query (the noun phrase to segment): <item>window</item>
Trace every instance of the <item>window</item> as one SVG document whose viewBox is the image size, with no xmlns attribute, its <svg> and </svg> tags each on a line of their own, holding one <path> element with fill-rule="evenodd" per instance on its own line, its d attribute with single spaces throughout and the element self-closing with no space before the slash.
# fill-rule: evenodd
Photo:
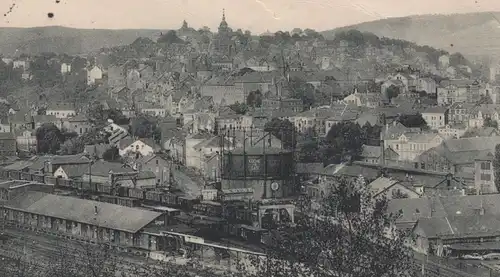
<svg viewBox="0 0 500 277">
<path fill-rule="evenodd" d="M 491 175 L 489 174 L 481 174 L 480 178 L 481 178 L 482 181 L 491 181 Z"/>
<path fill-rule="evenodd" d="M 159 160 L 157 158 L 156 163 L 157 166 L 159 164 Z"/>
<path fill-rule="evenodd" d="M 481 170 L 491 170 L 491 164 L 488 162 L 481 162 Z"/>
</svg>

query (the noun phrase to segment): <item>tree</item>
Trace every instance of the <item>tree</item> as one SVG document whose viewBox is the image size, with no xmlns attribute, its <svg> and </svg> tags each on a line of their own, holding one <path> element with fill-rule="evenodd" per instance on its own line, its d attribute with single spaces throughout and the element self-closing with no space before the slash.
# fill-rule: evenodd
<svg viewBox="0 0 500 277">
<path fill-rule="evenodd" d="M 391 86 L 387 88 L 386 93 L 387 98 L 390 100 L 393 98 L 396 98 L 400 93 L 400 88 L 396 86 L 392 85 Z"/>
<path fill-rule="evenodd" d="M 487 127 L 492 127 L 496 129 L 498 129 L 498 122 L 488 117 L 484 121 L 484 126 Z"/>
<path fill-rule="evenodd" d="M 428 128 L 427 123 L 423 118 L 421 114 L 417 113 L 418 114 L 403 114 L 396 120 L 400 123 L 405 126 L 409 128 L 421 128 L 426 129 Z"/>
<path fill-rule="evenodd" d="M 339 179 L 330 184 L 331 192 L 326 191 L 318 209 L 314 207 L 307 198 L 299 202 L 299 210 L 303 216 L 296 219 L 296 223 L 292 228 L 283 224 L 279 226 L 279 232 L 272 232 L 270 240 L 272 242 L 266 250 L 267 258 L 253 259 L 258 276 L 333 276 L 337 277 L 382 276 L 392 277 L 401 276 L 410 276 L 414 273 L 412 263 L 412 252 L 406 245 L 406 237 L 393 226 L 396 215 L 387 213 L 387 200 L 383 198 L 373 199 L 362 178 L 355 180 Z"/>
<path fill-rule="evenodd" d="M 80 137 L 74 137 L 64 141 L 60 148 L 60 154 L 65 155 L 73 155 L 81 153 L 83 153 L 85 145 Z"/>
<path fill-rule="evenodd" d="M 146 115 L 138 115 L 131 123 L 131 127 L 133 135 L 139 138 L 151 138 L 158 143 L 161 139 L 161 130 L 159 127 L 156 119 Z"/>
<path fill-rule="evenodd" d="M 106 161 L 110 161 L 111 162 L 116 161 L 118 160 L 120 156 L 119 154 L 119 150 L 117 147 L 113 146 L 105 151 L 102 158 Z"/>
<path fill-rule="evenodd" d="M 305 109 L 307 109 L 315 104 L 315 91 L 314 86 L 305 82 L 305 81 L 299 78 L 295 77 L 290 80 L 289 84 L 288 85 L 292 93 L 292 97 L 294 98 L 301 99 L 303 103 Z"/>
<path fill-rule="evenodd" d="M 238 114 L 243 114 L 244 116 L 248 110 L 248 106 L 246 104 L 242 103 L 236 103 L 229 106 L 231 110 L 232 110 Z"/>
<path fill-rule="evenodd" d="M 37 148 L 37 152 L 40 153 L 53 154 L 57 154 L 57 152 L 60 148 L 61 144 L 64 140 L 64 138 L 61 133 L 61 132 L 54 124 L 50 123 L 45 123 L 36 130 Z"/>
<path fill-rule="evenodd" d="M 105 109 L 103 105 L 99 103 L 94 103 L 89 106 L 87 112 L 87 116 L 90 122 L 97 126 L 107 125 L 108 118 L 109 119 L 113 120 L 114 123 L 120 125 L 125 125 L 129 124 L 129 119 L 123 115 L 122 111 L 115 109 Z"/>
<path fill-rule="evenodd" d="M 297 143 L 297 132 L 295 126 L 288 120 L 282 120 L 277 118 L 273 118 L 273 119 L 265 124 L 264 131 L 269 132 L 276 137 L 281 140 L 284 149 L 290 149 L 295 147 Z"/>
<path fill-rule="evenodd" d="M 495 153 L 493 163 L 493 165 L 495 180 L 496 189 L 500 191 L 500 144 L 497 144 L 495 148 Z"/>
</svg>

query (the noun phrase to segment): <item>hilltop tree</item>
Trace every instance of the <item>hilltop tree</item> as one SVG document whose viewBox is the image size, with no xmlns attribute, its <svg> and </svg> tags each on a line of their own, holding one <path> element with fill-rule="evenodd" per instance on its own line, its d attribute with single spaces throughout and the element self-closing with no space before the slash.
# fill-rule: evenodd
<svg viewBox="0 0 500 277">
<path fill-rule="evenodd" d="M 177 35 L 176 31 L 172 30 L 169 31 L 161 36 L 157 41 L 159 43 L 170 45 L 171 44 L 181 44 L 185 42 L 180 38 Z"/>
<path fill-rule="evenodd" d="M 337 277 L 380 276 L 394 277 L 399 276 L 410 276 L 415 273 L 412 266 L 412 257 L 411 250 L 405 246 L 406 238 L 403 234 L 396 230 L 393 223 L 397 215 L 387 214 L 387 200 L 383 198 L 373 199 L 362 177 L 355 180 L 339 179 L 327 187 L 332 189 L 321 193 L 325 196 L 316 205 L 312 205 L 310 200 L 303 198 L 299 203 L 298 208 L 303 216 L 296 219 L 295 226 L 291 227 L 284 225 L 279 226 L 279 232 L 271 232 L 271 243 L 266 252 L 267 258 L 255 259 L 253 264 L 257 272 L 257 276 L 333 276 Z"/>
</svg>

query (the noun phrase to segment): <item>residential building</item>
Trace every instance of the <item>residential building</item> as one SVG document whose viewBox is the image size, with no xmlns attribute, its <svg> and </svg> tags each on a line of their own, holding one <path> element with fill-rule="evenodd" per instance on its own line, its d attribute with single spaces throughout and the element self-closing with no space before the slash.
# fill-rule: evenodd
<svg viewBox="0 0 500 277">
<path fill-rule="evenodd" d="M 481 85 L 478 80 L 460 79 L 453 79 L 449 80 L 445 80 L 441 81 L 437 89 L 437 95 L 438 105 L 450 105 L 456 102 L 468 103 L 472 103 L 480 94 Z"/>
<path fill-rule="evenodd" d="M 146 156 L 142 157 L 134 163 L 136 170 L 143 171 L 149 171 L 154 173 L 156 177 L 156 184 L 164 184 L 170 182 L 170 178 L 173 162 L 170 158 L 163 154 L 152 154 L 154 155 Z"/>
<path fill-rule="evenodd" d="M 188 167 L 199 168 L 197 169 L 201 168 L 200 163 L 200 152 L 194 147 L 196 146 L 204 141 L 211 139 L 214 137 L 212 134 L 206 133 L 198 133 L 200 134 L 196 134 L 186 137 L 185 140 L 185 165 Z M 214 148 L 216 148 L 215 145 Z"/>
<path fill-rule="evenodd" d="M 398 153 L 399 161 L 411 162 L 412 161 L 426 151 L 441 144 L 444 140 L 439 134 L 431 132 L 424 132 L 417 128 L 408 128 L 399 123 L 394 123 L 390 127 L 388 123 L 384 129 L 383 128 L 384 149 L 390 148 Z"/>
<path fill-rule="evenodd" d="M 449 122 L 451 123 L 468 125 L 470 113 L 474 109 L 475 105 L 475 104 L 471 103 L 459 102 L 454 102 L 448 109 L 448 114 Z"/>
<path fill-rule="evenodd" d="M 96 84 L 96 81 L 98 81 L 102 79 L 103 77 L 103 72 L 101 68 L 97 66 L 93 66 L 87 73 L 87 83 L 88 85 L 92 85 Z"/>
<path fill-rule="evenodd" d="M 471 138 L 450 139 L 445 141 L 440 145 L 429 149 L 420 155 L 415 161 L 415 167 L 421 169 L 431 171 L 461 174 L 473 174 L 475 171 L 475 159 L 486 156 L 489 152 L 494 153 L 496 145 L 500 143 L 500 137 L 469 137 Z"/>
<path fill-rule="evenodd" d="M 436 130 L 445 126 L 448 124 L 448 108 L 444 107 L 429 107 L 422 111 L 422 116 L 423 118 L 431 129 Z"/>
<path fill-rule="evenodd" d="M 68 130 L 67 131 L 76 133 L 79 135 L 81 135 L 87 132 L 92 129 L 92 125 L 85 116 L 75 116 L 73 117 L 67 118 L 63 120 L 61 120 L 61 123 L 62 129 Z"/>
<path fill-rule="evenodd" d="M 439 62 L 440 68 L 448 68 L 450 63 L 450 59 L 449 55 L 441 55 L 439 58 Z"/>
<path fill-rule="evenodd" d="M 362 147 L 362 151 L 360 157 L 361 157 L 361 161 L 370 164 L 374 164 L 378 165 L 382 163 L 382 157 L 381 153 L 382 147 L 380 146 L 363 145 Z M 399 159 L 398 157 L 398 153 L 391 149 L 392 148 L 386 148 L 385 151 L 383 158 L 384 158 L 384 163 L 389 164 L 395 163 Z"/>
<path fill-rule="evenodd" d="M 63 179 L 64 180 L 68 180 L 79 179 L 85 174 L 90 172 L 90 164 L 78 164 L 76 165 L 65 165 L 59 166 L 56 170 L 53 175 L 54 177 Z"/>
<path fill-rule="evenodd" d="M 416 90 L 419 91 L 424 91 L 429 95 L 436 95 L 437 93 L 437 83 L 434 79 L 427 77 L 423 78 L 419 78 L 417 82 L 417 85 Z"/>
<path fill-rule="evenodd" d="M 61 67 L 60 71 L 62 75 L 67 74 L 71 72 L 71 64 L 67 63 L 63 63 L 62 62 Z"/>
<path fill-rule="evenodd" d="M 154 104 L 145 102 L 141 102 L 140 104 L 139 102 L 139 108 L 141 113 L 146 114 L 151 116 L 160 117 L 164 117 L 168 115 L 168 113 L 167 109 L 157 104 Z"/>
<path fill-rule="evenodd" d="M 37 143 L 36 132 L 33 130 L 20 130 L 15 132 L 17 147 L 18 150 L 28 152 L 32 152 L 36 151 L 37 147 Z"/>
<path fill-rule="evenodd" d="M 343 99 L 344 102 L 350 105 L 354 105 L 358 107 L 376 108 L 377 107 L 381 105 L 381 97 L 380 93 L 359 93 L 355 92 L 355 93 L 349 95 Z"/>
<path fill-rule="evenodd" d="M 12 133 L 0 133 L 0 156 L 3 157 L 16 156 L 17 154 L 17 147 L 16 138 L 14 134 Z"/>
<path fill-rule="evenodd" d="M 301 99 L 288 98 L 284 97 L 271 97 L 262 100 L 262 108 L 266 110 L 277 110 L 287 112 L 289 111 L 294 112 L 302 112 L 304 108 L 303 103 Z"/>
<path fill-rule="evenodd" d="M 444 138 L 447 139 L 453 138 L 456 139 L 463 137 L 467 130 L 467 129 L 466 125 L 462 124 L 446 124 L 446 125 L 437 129 L 439 134 Z"/>
<path fill-rule="evenodd" d="M 56 117 L 57 118 L 65 118 L 72 117 L 76 115 L 76 111 L 74 105 L 69 103 L 49 103 L 49 104 L 46 110 L 46 115 L 52 115 Z"/>
<path fill-rule="evenodd" d="M 488 152 L 478 156 L 474 159 L 474 163 L 475 171 L 474 169 L 475 185 L 475 189 L 478 194 L 489 194 L 493 193 L 497 194 L 499 192 L 497 187 L 495 184 L 495 172 L 493 163 L 495 158 L 493 152 Z"/>
<path fill-rule="evenodd" d="M 119 147 L 119 152 L 120 156 L 133 155 L 137 157 L 143 157 L 152 155 L 157 149 L 155 142 L 151 139 L 147 139 L 143 138 L 141 139 L 125 138 L 120 140 Z"/>
<path fill-rule="evenodd" d="M 468 126 L 471 128 L 475 128 L 490 127 L 492 126 L 484 126 L 486 121 L 489 119 L 493 122 L 500 123 L 500 105 L 494 104 L 484 104 L 473 107 L 470 112 Z"/>
</svg>

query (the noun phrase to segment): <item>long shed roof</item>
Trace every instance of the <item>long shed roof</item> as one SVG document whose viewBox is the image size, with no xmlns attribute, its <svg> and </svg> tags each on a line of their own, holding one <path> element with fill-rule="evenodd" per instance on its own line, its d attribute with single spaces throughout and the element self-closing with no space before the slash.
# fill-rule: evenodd
<svg viewBox="0 0 500 277">
<path fill-rule="evenodd" d="M 30 213 L 62 219 L 101 227 L 109 229 L 135 233 L 141 230 L 154 220 L 163 214 L 141 209 L 133 208 L 112 204 L 57 195 L 33 191 L 28 191 L 7 202 L 4 207 Z"/>
</svg>

